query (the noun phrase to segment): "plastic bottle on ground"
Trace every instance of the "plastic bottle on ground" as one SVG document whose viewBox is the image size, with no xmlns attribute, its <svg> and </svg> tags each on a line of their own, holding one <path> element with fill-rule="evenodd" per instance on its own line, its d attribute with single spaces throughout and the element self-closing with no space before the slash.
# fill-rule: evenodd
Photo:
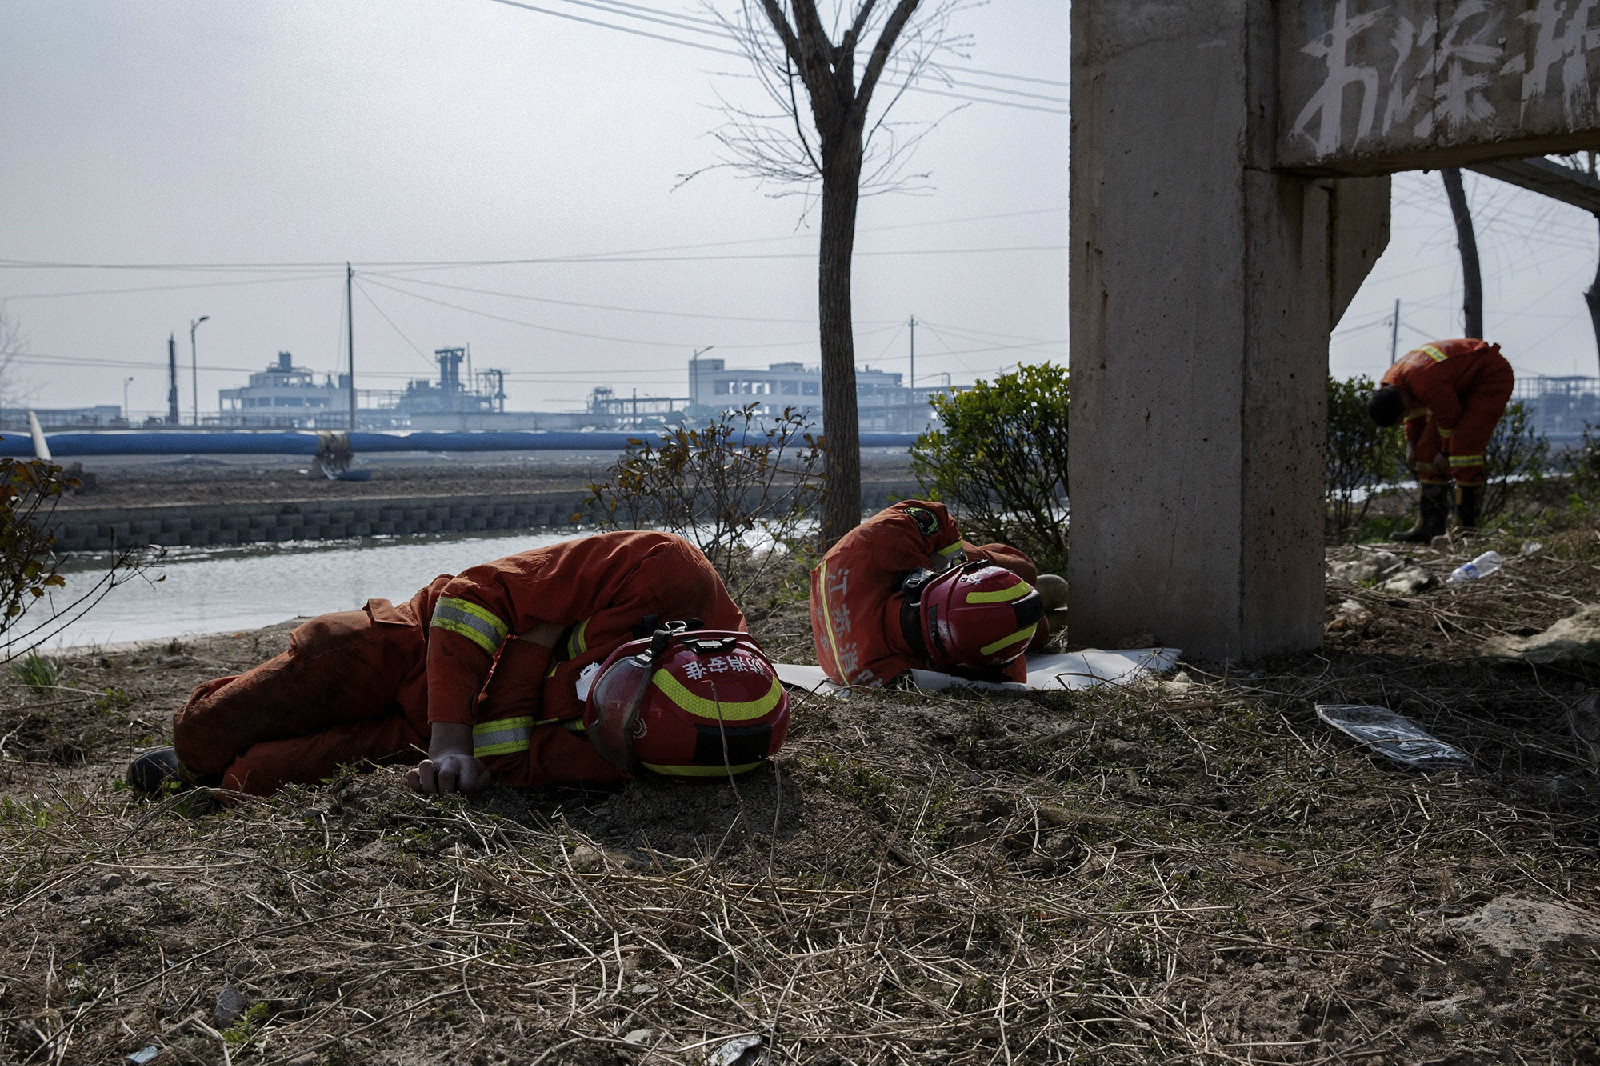
<svg viewBox="0 0 1600 1066">
<path fill-rule="evenodd" d="M 1502 566 L 1503 558 L 1498 552 L 1490 550 L 1456 568 L 1447 579 L 1447 583 L 1453 585 L 1464 583 L 1496 572 Z"/>
</svg>

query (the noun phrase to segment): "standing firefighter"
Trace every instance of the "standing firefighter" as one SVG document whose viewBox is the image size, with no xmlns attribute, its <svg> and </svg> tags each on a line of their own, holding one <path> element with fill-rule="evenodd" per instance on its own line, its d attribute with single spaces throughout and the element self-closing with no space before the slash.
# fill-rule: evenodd
<svg viewBox="0 0 1600 1066">
<path fill-rule="evenodd" d="M 201 684 L 174 717 L 174 746 L 141 754 L 129 767 L 130 784 L 152 791 L 175 779 L 265 796 L 290 783 L 318 784 L 349 764 L 417 764 L 407 775 L 410 786 L 424 793 L 476 792 L 492 782 L 513 787 L 564 785 L 616 786 L 641 769 L 673 776 L 714 777 L 751 769 L 779 748 L 787 726 L 787 697 L 711 565 L 692 544 L 673 534 L 625 530 L 523 552 L 436 579 L 402 606 L 374 598 L 363 609 L 317 617 L 295 629 L 288 651 L 246 672 Z"/>
<path fill-rule="evenodd" d="M 1033 561 L 1015 548 L 995 543 L 978 547 L 965 543 L 943 504 L 911 500 L 894 504 L 841 537 L 811 574 L 810 608 L 815 647 L 822 670 L 837 683 L 858 686 L 891 685 L 912 669 L 930 669 L 990 680 L 1023 680 L 1027 673 L 1022 653 L 1049 635 L 1046 613 L 1065 604 L 1065 583 L 1055 575 L 1040 575 Z M 1050 619 L 1064 623 L 1064 611 Z"/>
<path fill-rule="evenodd" d="M 1369 399 L 1368 412 L 1379 426 L 1392 426 L 1404 418 L 1407 463 L 1420 484 L 1420 515 L 1411 530 L 1394 534 L 1395 540 L 1422 544 L 1445 532 L 1450 510 L 1450 481 L 1455 481 L 1455 505 L 1460 526 L 1468 532 L 1477 528 L 1484 483 L 1484 454 L 1486 446 L 1513 393 L 1514 372 L 1496 344 L 1469 338 L 1438 341 L 1416 348 L 1391 366 Z"/>
</svg>

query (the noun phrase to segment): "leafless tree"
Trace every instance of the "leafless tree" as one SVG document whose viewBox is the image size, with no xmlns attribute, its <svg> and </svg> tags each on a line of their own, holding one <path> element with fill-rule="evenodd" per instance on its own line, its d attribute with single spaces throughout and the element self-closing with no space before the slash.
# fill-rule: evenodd
<svg viewBox="0 0 1600 1066">
<path fill-rule="evenodd" d="M 823 497 L 822 537 L 830 545 L 860 520 L 860 461 L 851 298 L 851 276 L 858 201 L 863 194 L 911 187 L 924 176 L 906 173 L 909 151 L 930 126 L 898 127 L 886 120 L 894 105 L 951 42 L 947 27 L 958 0 L 824 0 L 825 13 L 815 0 L 739 0 L 738 12 L 721 18 L 738 39 L 773 107 L 760 111 L 725 104 L 726 123 L 715 133 L 731 165 L 777 188 L 774 194 L 799 193 L 821 204 L 818 274 L 818 299 L 826 482 Z M 870 107 L 881 84 L 882 107 Z"/>
<path fill-rule="evenodd" d="M 1463 277 L 1463 303 L 1465 336 L 1482 339 L 1484 335 L 1482 282 L 1480 261 L 1473 222 L 1464 188 L 1460 168 L 1444 168 L 1441 172 L 1457 234 Z"/>
<path fill-rule="evenodd" d="M 22 398 L 16 372 L 16 361 L 26 348 L 27 340 L 17 319 L 9 314 L 4 303 L 0 303 L 0 412 L 21 402 Z"/>
<path fill-rule="evenodd" d="M 1600 352 L 1600 256 L 1597 256 L 1595 277 L 1583 294 L 1590 317 L 1592 329 L 1595 335 L 1598 355 Z M 1580 153 L 1556 157 L 1561 163 L 1592 178 L 1600 178 L 1600 167 L 1597 167 L 1597 158 L 1600 154 L 1593 150 Z M 1600 212 L 1594 215 L 1597 225 L 1600 225 Z"/>
</svg>

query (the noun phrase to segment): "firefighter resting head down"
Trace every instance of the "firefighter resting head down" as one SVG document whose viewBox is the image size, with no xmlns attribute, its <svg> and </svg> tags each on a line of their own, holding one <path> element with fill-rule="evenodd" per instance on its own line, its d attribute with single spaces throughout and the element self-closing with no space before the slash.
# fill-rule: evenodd
<svg viewBox="0 0 1600 1066">
<path fill-rule="evenodd" d="M 867 686 L 895 683 L 911 669 L 928 669 L 984 679 L 1021 681 L 1027 675 L 1022 653 L 1048 636 L 1050 621 L 1060 624 L 1062 612 L 1046 616 L 1064 605 L 1064 583 L 1052 575 L 1040 575 L 1031 559 L 1014 548 L 998 544 L 975 546 L 964 543 L 943 504 L 912 500 L 895 504 L 858 526 L 833 546 L 811 574 L 812 627 L 819 663 L 830 678 L 844 685 Z"/>
</svg>

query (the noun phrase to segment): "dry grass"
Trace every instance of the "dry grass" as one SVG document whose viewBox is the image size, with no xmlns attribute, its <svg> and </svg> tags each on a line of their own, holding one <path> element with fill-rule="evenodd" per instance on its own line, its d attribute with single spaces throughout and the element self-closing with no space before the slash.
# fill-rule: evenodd
<svg viewBox="0 0 1600 1066">
<path fill-rule="evenodd" d="M 774 770 L 716 787 L 641 782 L 616 795 L 535 796 L 498 791 L 472 803 L 409 796 L 393 771 L 216 807 L 203 795 L 141 803 L 111 784 L 127 751 L 193 680 L 274 649 L 281 632 L 186 648 L 65 663 L 66 683 L 96 692 L 115 676 L 136 696 L 128 706 L 70 714 L 13 684 L 0 691 L 7 722 L 35 713 L 0 765 L 0 931 L 12 948 L 0 986 L 0 1060 L 10 1063 L 107 1063 L 154 1045 L 157 1063 L 706 1063 L 735 1037 L 760 1037 L 766 1063 L 1179 1063 L 1598 1062 L 1600 953 L 1581 944 L 1517 959 L 1484 952 L 1449 921 L 1511 891 L 1592 908 L 1600 890 L 1600 792 L 1591 764 L 1560 723 L 1579 678 L 1467 662 L 1463 653 L 1484 636 L 1566 614 L 1560 595 L 1597 599 L 1591 564 L 1553 547 L 1511 568 L 1505 581 L 1403 601 L 1347 585 L 1330 588 L 1330 603 L 1358 597 L 1375 611 L 1372 624 L 1321 653 L 1237 670 L 1191 663 L 1185 681 L 1122 691 L 1016 696 L 874 693 L 848 702 L 809 697 L 797 703 L 794 738 Z M 1387 768 L 1319 726 L 1312 703 L 1386 701 L 1472 751 L 1481 771 L 1428 777 Z M 790 645 L 804 633 L 803 609 L 778 595 L 752 619 Z M 231 987 L 244 1014 L 216 1010 Z"/>
</svg>

